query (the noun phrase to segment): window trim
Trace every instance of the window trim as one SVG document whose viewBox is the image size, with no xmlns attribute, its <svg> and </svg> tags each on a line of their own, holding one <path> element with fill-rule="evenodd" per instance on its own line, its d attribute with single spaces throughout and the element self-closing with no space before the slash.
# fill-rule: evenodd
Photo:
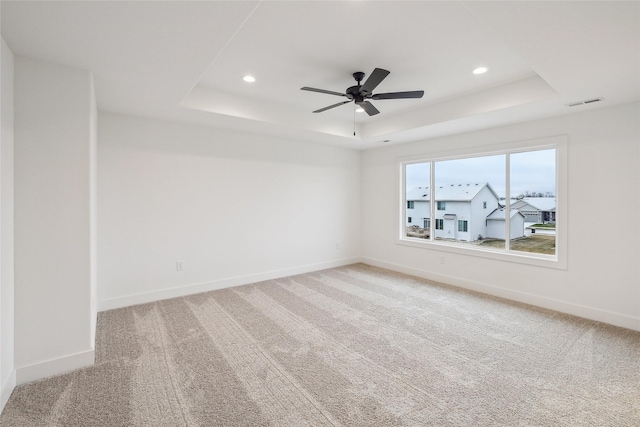
<svg viewBox="0 0 640 427">
<path fill-rule="evenodd" d="M 481 146 L 455 150 L 440 151 L 396 158 L 399 182 L 396 188 L 398 189 L 397 206 L 400 206 L 397 222 L 400 226 L 396 244 L 408 246 L 434 251 L 443 251 L 465 255 L 563 270 L 567 270 L 567 227 L 568 221 L 567 198 L 568 176 L 567 170 L 568 158 L 568 135 L 558 135 L 543 138 Z M 556 255 L 550 255 L 489 248 L 471 247 L 467 244 L 450 241 L 420 239 L 407 237 L 404 233 L 404 221 L 406 217 L 405 200 L 405 166 L 412 163 L 433 162 L 466 158 L 544 150 L 547 149 L 556 149 L 556 212 L 558 212 L 556 224 Z M 431 173 L 431 189 L 435 184 L 435 176 Z M 431 234 L 435 233 L 435 223 L 431 221 Z M 508 160 L 505 167 L 509 168 Z"/>
</svg>

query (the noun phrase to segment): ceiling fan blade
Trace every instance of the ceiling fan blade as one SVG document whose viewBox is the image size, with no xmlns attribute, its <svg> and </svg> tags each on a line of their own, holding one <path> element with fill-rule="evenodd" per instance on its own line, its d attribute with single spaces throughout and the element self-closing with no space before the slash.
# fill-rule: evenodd
<svg viewBox="0 0 640 427">
<path fill-rule="evenodd" d="M 351 102 L 351 100 L 347 100 L 349 101 L 345 101 L 334 104 L 323 108 L 312 112 L 314 113 L 319 113 L 345 104 Z"/>
<path fill-rule="evenodd" d="M 399 99 L 416 98 L 420 98 L 424 95 L 424 91 L 411 91 L 403 92 L 383 93 L 375 94 L 370 98 L 375 100 L 384 99 Z"/>
<path fill-rule="evenodd" d="M 379 68 L 375 68 L 371 74 L 365 82 L 361 87 L 361 93 L 371 93 L 390 73 L 389 71 Z"/>
<path fill-rule="evenodd" d="M 315 92 L 328 94 L 340 96 L 347 96 L 346 94 L 337 92 L 320 89 L 308 87 L 302 87 L 301 90 L 310 91 Z"/>
<path fill-rule="evenodd" d="M 368 101 L 364 101 L 364 102 L 357 104 L 362 107 L 369 116 L 371 116 L 381 113 L 377 110 L 375 106 Z"/>
</svg>

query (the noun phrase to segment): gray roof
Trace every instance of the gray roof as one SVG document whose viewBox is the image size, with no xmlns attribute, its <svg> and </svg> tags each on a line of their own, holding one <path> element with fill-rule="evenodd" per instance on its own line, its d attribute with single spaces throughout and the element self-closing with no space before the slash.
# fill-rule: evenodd
<svg viewBox="0 0 640 427">
<path fill-rule="evenodd" d="M 438 186 L 435 189 L 435 199 L 438 201 L 471 201 L 486 185 L 498 200 L 499 198 L 489 183 L 470 183 L 468 184 L 453 184 Z M 411 201 L 430 201 L 430 190 L 428 186 L 424 186 L 422 187 L 415 187 L 407 191 L 406 200 Z"/>
<path fill-rule="evenodd" d="M 516 200 L 511 202 L 511 207 L 523 210 L 550 211 L 555 210 L 556 204 L 556 197 L 526 197 L 522 199 Z M 525 206 L 529 204 L 529 207 Z"/>
</svg>

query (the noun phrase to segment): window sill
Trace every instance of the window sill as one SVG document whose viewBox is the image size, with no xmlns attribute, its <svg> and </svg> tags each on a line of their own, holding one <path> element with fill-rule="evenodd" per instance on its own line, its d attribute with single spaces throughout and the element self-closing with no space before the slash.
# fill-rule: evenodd
<svg viewBox="0 0 640 427">
<path fill-rule="evenodd" d="M 402 237 L 397 240 L 397 244 L 429 250 L 441 252 L 446 252 L 507 262 L 517 263 L 547 268 L 562 270 L 567 270 L 567 265 L 566 258 L 558 255 L 549 255 L 515 251 L 507 251 L 498 249 L 474 247 L 469 247 L 469 243 L 459 243 L 451 241 L 429 241 L 419 238 Z"/>
</svg>

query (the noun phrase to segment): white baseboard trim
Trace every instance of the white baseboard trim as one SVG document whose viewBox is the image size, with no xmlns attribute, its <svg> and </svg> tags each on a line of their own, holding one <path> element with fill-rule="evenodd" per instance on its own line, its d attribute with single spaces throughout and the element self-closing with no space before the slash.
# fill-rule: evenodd
<svg viewBox="0 0 640 427">
<path fill-rule="evenodd" d="M 269 280 L 331 268 L 339 267 L 363 261 L 359 256 L 351 258 L 301 266 L 286 269 L 269 271 L 250 275 L 240 276 L 199 283 L 190 284 L 172 288 L 167 288 L 149 292 L 130 295 L 102 300 L 98 302 L 98 311 L 102 311 L 142 304 L 172 298 L 179 297 L 237 286 Z"/>
<path fill-rule="evenodd" d="M 2 412 L 12 393 L 17 384 L 16 383 L 16 371 L 14 368 L 6 381 L 2 384 L 0 402 L 0 413 Z"/>
<path fill-rule="evenodd" d="M 48 360 L 30 365 L 17 368 L 17 372 L 16 377 L 17 381 L 17 385 L 23 384 L 44 378 L 92 365 L 94 365 L 95 353 L 93 349 L 54 359 Z"/>
<path fill-rule="evenodd" d="M 587 306 L 550 298 L 477 282 L 461 279 L 453 276 L 433 273 L 428 271 L 371 258 L 363 257 L 361 262 L 374 266 L 419 277 L 441 283 L 455 286 L 507 299 L 544 308 L 580 317 L 634 330 L 640 331 L 640 318 Z"/>
</svg>

